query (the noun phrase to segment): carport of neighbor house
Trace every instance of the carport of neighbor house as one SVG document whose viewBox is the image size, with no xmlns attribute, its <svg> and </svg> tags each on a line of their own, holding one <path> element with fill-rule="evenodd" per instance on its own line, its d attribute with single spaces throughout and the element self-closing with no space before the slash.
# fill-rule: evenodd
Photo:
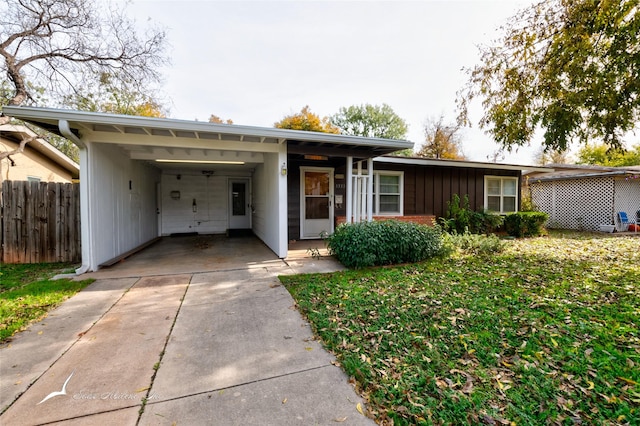
<svg viewBox="0 0 640 426">
<path fill-rule="evenodd" d="M 331 272 L 346 269 L 330 255 L 323 240 L 290 241 L 288 255 L 285 259 L 278 258 L 272 250 L 258 238 L 252 235 L 233 237 L 219 235 L 191 235 L 162 237 L 152 244 L 124 258 L 112 265 L 84 275 L 83 278 L 115 278 L 181 274 L 192 274 L 209 272 L 267 268 L 277 266 L 288 266 L 291 273 Z M 319 252 L 320 257 L 315 256 Z"/>
</svg>

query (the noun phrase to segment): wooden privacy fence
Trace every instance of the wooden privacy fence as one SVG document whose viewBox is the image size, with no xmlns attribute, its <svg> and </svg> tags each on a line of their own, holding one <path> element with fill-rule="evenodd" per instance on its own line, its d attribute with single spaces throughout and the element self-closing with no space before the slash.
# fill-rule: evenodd
<svg viewBox="0 0 640 426">
<path fill-rule="evenodd" d="M 79 185 L 67 183 L 15 181 L 3 181 L 1 197 L 2 262 L 7 263 L 72 262 L 77 262 L 81 260 L 80 239 L 80 218 Z"/>
</svg>

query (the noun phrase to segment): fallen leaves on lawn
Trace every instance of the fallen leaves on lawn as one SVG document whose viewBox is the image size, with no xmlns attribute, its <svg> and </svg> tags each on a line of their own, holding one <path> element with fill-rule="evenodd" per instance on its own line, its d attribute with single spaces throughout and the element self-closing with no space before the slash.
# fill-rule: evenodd
<svg viewBox="0 0 640 426">
<path fill-rule="evenodd" d="M 545 238 L 512 241 L 504 252 L 488 260 L 467 256 L 412 265 L 300 277 L 286 277 L 283 281 L 326 344 L 336 355 L 337 361 L 355 381 L 356 388 L 366 395 L 370 409 L 382 419 L 398 417 L 397 423 L 470 424 L 492 424 L 503 425 L 541 423 L 613 424 L 624 415 L 623 423 L 640 422 L 640 374 L 637 369 L 640 347 L 638 308 L 640 304 L 640 239 L 615 238 L 593 240 L 569 237 L 565 239 Z"/>
</svg>

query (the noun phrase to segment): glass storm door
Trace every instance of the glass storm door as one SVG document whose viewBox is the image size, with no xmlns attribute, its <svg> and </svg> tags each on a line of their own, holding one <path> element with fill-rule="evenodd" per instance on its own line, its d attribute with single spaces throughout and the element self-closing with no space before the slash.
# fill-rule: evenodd
<svg viewBox="0 0 640 426">
<path fill-rule="evenodd" d="M 251 207 L 250 209 L 249 194 L 249 181 L 245 179 L 240 180 L 229 180 L 229 229 L 251 229 L 250 217 Z"/>
<path fill-rule="evenodd" d="M 312 238 L 320 238 L 322 233 L 333 233 L 333 208 L 332 204 L 333 186 L 333 169 L 319 168 L 310 168 L 301 168 L 301 238 L 311 239 Z"/>
</svg>

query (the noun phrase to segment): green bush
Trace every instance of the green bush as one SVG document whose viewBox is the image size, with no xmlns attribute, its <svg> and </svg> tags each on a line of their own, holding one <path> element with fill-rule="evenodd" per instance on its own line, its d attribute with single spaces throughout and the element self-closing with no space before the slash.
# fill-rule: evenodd
<svg viewBox="0 0 640 426">
<path fill-rule="evenodd" d="M 331 254 L 335 256 L 344 266 L 357 268 L 372 266 L 417 262 L 441 254 L 443 250 L 442 234 L 439 228 L 414 223 L 410 223 L 393 220 L 341 224 L 331 236 L 327 237 L 327 245 Z"/>
<path fill-rule="evenodd" d="M 472 234 L 467 232 L 463 234 L 453 234 L 445 236 L 445 246 L 451 246 L 465 253 L 475 255 L 489 255 L 501 252 L 506 244 L 495 235 L 488 235 Z"/>
<path fill-rule="evenodd" d="M 538 236 L 543 234 L 543 225 L 549 219 L 548 213 L 532 211 L 528 211 L 526 212 L 519 212 L 510 214 L 505 217 L 505 228 L 508 234 L 519 238 L 521 237 Z"/>
<path fill-rule="evenodd" d="M 452 200 L 447 203 L 447 209 L 445 218 L 440 218 L 438 222 L 446 232 L 454 234 L 462 234 L 466 233 L 479 234 L 483 234 L 495 232 L 503 223 L 503 217 L 484 210 L 478 211 L 474 211 L 470 208 L 468 195 L 464 195 L 462 201 L 457 194 L 453 194 Z"/>
</svg>

